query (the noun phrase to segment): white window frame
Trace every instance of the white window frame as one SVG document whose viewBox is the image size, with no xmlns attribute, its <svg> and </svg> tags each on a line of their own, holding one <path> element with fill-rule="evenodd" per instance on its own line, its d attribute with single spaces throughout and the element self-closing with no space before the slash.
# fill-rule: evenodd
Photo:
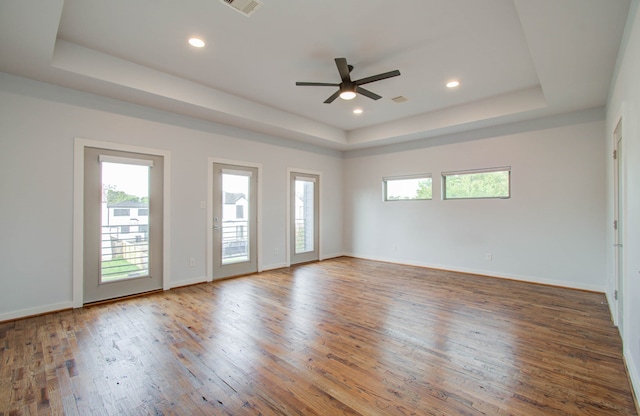
<svg viewBox="0 0 640 416">
<path fill-rule="evenodd" d="M 441 191 L 443 200 L 457 200 L 480 199 L 511 199 L 511 176 L 512 170 L 511 166 L 503 166 L 501 167 L 497 167 L 477 169 L 442 172 L 441 175 Z M 490 173 L 492 172 L 508 172 L 508 196 L 502 196 L 478 197 L 477 196 L 467 197 L 448 197 L 446 193 L 446 178 L 449 176 L 469 175 L 485 173 Z"/>
<path fill-rule="evenodd" d="M 433 199 L 433 175 L 430 173 L 424 173 L 420 174 L 401 175 L 395 176 L 387 176 L 382 178 L 382 198 L 384 202 L 411 201 L 428 201 Z M 431 179 L 431 186 L 432 194 L 431 198 L 415 198 L 393 199 L 388 199 L 387 190 L 388 186 L 388 182 L 393 181 L 410 180 L 413 179 Z"/>
</svg>

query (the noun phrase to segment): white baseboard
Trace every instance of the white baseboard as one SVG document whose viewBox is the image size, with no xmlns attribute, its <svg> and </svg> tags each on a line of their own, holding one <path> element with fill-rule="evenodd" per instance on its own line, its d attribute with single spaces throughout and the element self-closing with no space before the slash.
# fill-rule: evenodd
<svg viewBox="0 0 640 416">
<path fill-rule="evenodd" d="M 323 255 L 320 259 L 320 261 L 329 260 L 329 259 L 341 257 L 346 256 L 351 256 L 347 253 L 342 252 L 338 253 L 328 254 L 323 254 Z"/>
<path fill-rule="evenodd" d="M 636 400 L 640 400 L 640 374 L 636 371 L 637 365 L 636 367 L 634 359 L 631 354 L 627 352 L 629 350 L 625 348 L 624 353 L 625 361 L 630 379 L 632 388 L 635 394 Z"/>
<path fill-rule="evenodd" d="M 264 267 L 258 272 L 273 270 L 281 268 L 290 267 L 291 265 L 292 264 L 284 263 L 277 263 L 279 264 L 274 264 L 266 266 L 262 266 Z M 334 253 L 329 255 L 323 254 L 319 259 L 319 261 L 329 260 L 330 259 L 344 256 L 348 255 L 344 253 Z"/>
<path fill-rule="evenodd" d="M 272 270 L 280 269 L 281 268 L 287 267 L 289 266 L 285 263 L 278 263 L 276 264 L 272 264 L 265 266 L 264 265 L 260 271 L 260 272 L 264 272 Z"/>
<path fill-rule="evenodd" d="M 207 276 L 199 276 L 201 277 L 196 277 L 194 278 L 181 280 L 173 282 L 170 282 L 170 289 L 197 284 L 206 282 L 210 281 Z"/>
<path fill-rule="evenodd" d="M 56 312 L 73 308 L 73 301 L 69 301 L 33 308 L 29 308 L 0 314 L 0 322 L 14 320 L 34 316 L 43 314 Z"/>
<path fill-rule="evenodd" d="M 390 258 L 384 258 L 369 256 L 365 256 L 352 253 L 343 254 L 355 258 L 406 265 L 436 269 L 471 274 L 500 278 L 547 285 L 595 292 L 602 293 L 606 293 L 606 286 L 602 285 L 598 285 L 580 284 L 569 282 L 524 275 L 514 274 L 508 274 L 487 270 L 483 270 L 467 268 L 462 268 L 454 266 L 420 262 Z"/>
</svg>

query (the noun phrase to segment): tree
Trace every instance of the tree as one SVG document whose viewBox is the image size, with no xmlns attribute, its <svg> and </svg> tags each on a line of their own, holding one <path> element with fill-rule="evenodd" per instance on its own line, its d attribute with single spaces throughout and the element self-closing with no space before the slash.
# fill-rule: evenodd
<svg viewBox="0 0 640 416">
<path fill-rule="evenodd" d="M 421 179 L 418 183 L 418 187 L 416 197 L 418 199 L 431 199 L 432 197 L 432 182 L 431 178 L 427 179 Z"/>
<path fill-rule="evenodd" d="M 495 172 L 486 172 L 467 174 L 450 175 L 446 177 L 446 198 L 482 198 L 503 197 L 509 195 L 509 171 L 497 171 Z"/>
<path fill-rule="evenodd" d="M 108 204 L 113 204 L 127 201 L 136 202 L 148 202 L 148 197 L 139 198 L 138 196 L 127 194 L 126 192 L 117 190 L 115 186 L 109 185 L 106 190 L 106 198 Z"/>
</svg>

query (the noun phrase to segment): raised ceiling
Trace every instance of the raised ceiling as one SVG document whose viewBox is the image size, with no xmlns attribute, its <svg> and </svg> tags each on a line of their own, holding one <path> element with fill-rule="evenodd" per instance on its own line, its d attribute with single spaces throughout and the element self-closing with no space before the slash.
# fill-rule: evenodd
<svg viewBox="0 0 640 416">
<path fill-rule="evenodd" d="M 349 0 L 296 1 L 267 0 L 250 18 L 215 0 L 0 0 L 0 71 L 178 113 L 340 150 L 360 148 L 425 138 L 482 127 L 605 106 L 630 0 Z M 296 87 L 295 81 L 340 82 L 333 58 L 345 57 L 354 68 L 353 80 L 396 69 L 403 75 L 367 85 L 368 89 L 384 97 L 376 102 L 361 95 L 350 102 L 338 99 L 328 106 L 322 102 L 336 90 L 332 87 Z M 203 49 L 192 48 L 186 41 L 196 35 L 207 43 Z M 444 84 L 455 79 L 462 85 L 450 90 Z M 391 98 L 405 96 L 408 101 L 396 104 Z M 355 107 L 362 108 L 363 114 L 352 114 Z"/>
</svg>

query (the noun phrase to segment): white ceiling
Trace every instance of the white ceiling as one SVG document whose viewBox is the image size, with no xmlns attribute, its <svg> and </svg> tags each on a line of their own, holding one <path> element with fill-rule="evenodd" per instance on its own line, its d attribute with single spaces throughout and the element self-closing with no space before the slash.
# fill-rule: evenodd
<svg viewBox="0 0 640 416">
<path fill-rule="evenodd" d="M 328 0 L 316 1 L 267 0 L 250 18 L 215 0 L 0 0 L 0 71 L 225 124 L 341 150 L 354 149 L 425 138 L 487 126 L 604 106 L 631 0 Z M 331 104 L 322 103 L 336 88 L 295 86 L 296 81 L 339 83 L 340 78 L 333 60 L 344 56 L 354 68 L 352 80 L 398 69 L 403 75 L 369 84 L 366 88 L 384 97 L 375 101 L 361 95 L 352 101 L 336 100 Z M 196 34 L 208 43 L 202 50 L 187 45 L 187 39 Z M 444 84 L 455 78 L 462 83 L 457 89 L 447 89 Z M 390 98 L 404 95 L 409 101 L 398 104 Z M 364 114 L 353 115 L 354 107 L 363 108 Z"/>
</svg>

